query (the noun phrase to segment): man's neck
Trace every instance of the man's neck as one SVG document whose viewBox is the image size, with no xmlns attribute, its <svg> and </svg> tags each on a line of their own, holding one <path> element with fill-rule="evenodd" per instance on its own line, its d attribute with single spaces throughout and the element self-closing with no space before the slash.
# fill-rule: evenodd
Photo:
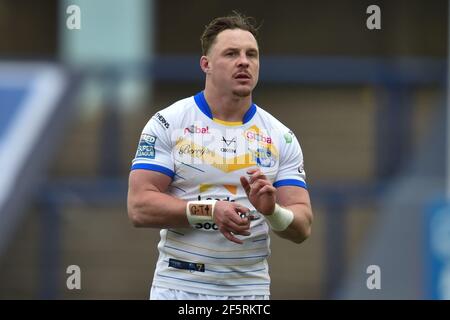
<svg viewBox="0 0 450 320">
<path fill-rule="evenodd" d="M 240 97 L 231 95 L 223 95 L 215 94 L 213 90 L 209 90 L 205 87 L 204 94 L 205 98 L 212 112 L 213 118 L 218 119 L 223 121 L 236 122 L 242 121 L 244 115 L 247 111 L 252 102 L 251 95 L 244 97 Z"/>
</svg>

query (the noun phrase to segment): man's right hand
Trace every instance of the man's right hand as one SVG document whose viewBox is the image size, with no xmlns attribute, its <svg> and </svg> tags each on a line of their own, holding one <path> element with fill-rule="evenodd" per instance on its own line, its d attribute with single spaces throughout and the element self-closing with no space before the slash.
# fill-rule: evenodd
<svg viewBox="0 0 450 320">
<path fill-rule="evenodd" d="M 238 244 L 243 244 L 243 241 L 238 239 L 234 235 L 238 235 L 249 236 L 250 223 L 251 219 L 250 217 L 246 217 L 242 218 L 241 213 L 246 215 L 251 210 L 241 205 L 233 202 L 225 201 L 217 201 L 215 205 L 214 212 L 214 220 L 220 232 L 229 240 Z"/>
</svg>

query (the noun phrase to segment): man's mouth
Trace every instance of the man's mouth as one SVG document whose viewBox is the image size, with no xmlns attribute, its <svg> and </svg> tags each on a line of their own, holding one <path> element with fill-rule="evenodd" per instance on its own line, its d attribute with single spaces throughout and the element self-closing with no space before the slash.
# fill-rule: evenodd
<svg viewBox="0 0 450 320">
<path fill-rule="evenodd" d="M 251 79 L 251 77 L 248 73 L 242 72 L 238 72 L 240 73 L 235 74 L 234 78 L 237 79 Z"/>
</svg>

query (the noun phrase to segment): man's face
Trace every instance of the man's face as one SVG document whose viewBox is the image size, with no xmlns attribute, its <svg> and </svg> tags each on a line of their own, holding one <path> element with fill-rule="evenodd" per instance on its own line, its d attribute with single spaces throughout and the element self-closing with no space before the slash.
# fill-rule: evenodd
<svg viewBox="0 0 450 320">
<path fill-rule="evenodd" d="M 256 40 L 250 32 L 239 29 L 227 29 L 218 34 L 207 56 L 208 62 L 208 67 L 207 76 L 214 86 L 221 89 L 225 93 L 229 92 L 239 97 L 246 97 L 250 95 L 257 83 L 259 75 L 259 52 Z"/>
</svg>

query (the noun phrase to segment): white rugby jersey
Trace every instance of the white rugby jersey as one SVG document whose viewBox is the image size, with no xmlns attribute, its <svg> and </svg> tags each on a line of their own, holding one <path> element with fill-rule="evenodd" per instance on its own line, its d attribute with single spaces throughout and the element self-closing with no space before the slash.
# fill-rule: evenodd
<svg viewBox="0 0 450 320">
<path fill-rule="evenodd" d="M 158 171 L 171 177 L 172 181 L 166 193 L 188 201 L 214 199 L 225 201 L 235 201 L 251 209 L 256 218 L 251 223 L 250 236 L 236 236 L 245 242 L 241 246 L 226 239 L 220 232 L 214 223 L 199 224 L 194 227 L 162 229 L 160 233 L 161 239 L 158 245 L 159 256 L 152 285 L 198 293 L 216 295 L 269 295 L 270 281 L 267 261 L 270 251 L 269 227 L 263 215 L 257 212 L 247 198 L 244 190 L 240 183 L 240 176 L 247 176 L 246 171 L 251 168 L 259 167 L 276 187 L 291 185 L 306 188 L 302 151 L 294 133 L 267 112 L 252 103 L 241 122 L 225 122 L 214 118 L 202 91 L 201 91 L 197 95 L 179 101 L 155 114 L 144 128 L 131 169 L 142 169 Z"/>
</svg>

